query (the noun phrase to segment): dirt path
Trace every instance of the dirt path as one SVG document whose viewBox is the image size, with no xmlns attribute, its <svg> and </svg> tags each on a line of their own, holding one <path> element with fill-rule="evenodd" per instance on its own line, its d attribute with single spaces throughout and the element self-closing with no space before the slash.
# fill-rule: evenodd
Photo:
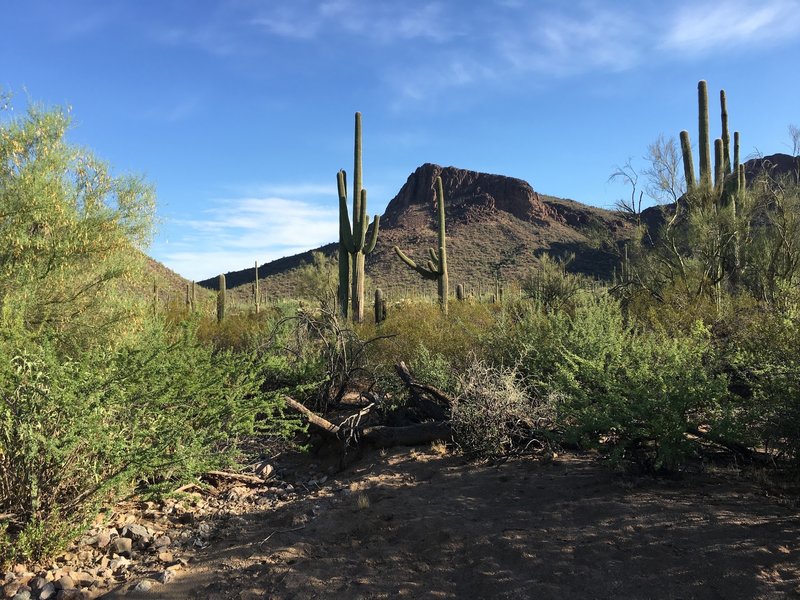
<svg viewBox="0 0 800 600">
<path fill-rule="evenodd" d="M 224 532 L 178 579 L 144 593 L 129 593 L 125 598 L 291 599 L 329 598 L 800 598 L 800 516 L 797 510 L 777 504 L 752 484 L 731 478 L 693 475 L 678 481 L 623 477 L 590 456 L 566 456 L 548 465 L 524 458 L 498 466 L 477 466 L 457 457 L 405 450 L 367 457 L 342 478 L 326 482 L 323 488 L 278 510 L 246 514 L 233 531 Z M 122 590 L 105 598 L 123 598 Z"/>
</svg>

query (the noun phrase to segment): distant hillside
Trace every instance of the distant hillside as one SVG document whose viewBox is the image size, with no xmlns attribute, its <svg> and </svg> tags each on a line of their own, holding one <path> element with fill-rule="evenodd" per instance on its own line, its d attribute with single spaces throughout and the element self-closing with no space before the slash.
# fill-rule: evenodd
<svg viewBox="0 0 800 600">
<path fill-rule="evenodd" d="M 517 280 L 536 264 L 536 256 L 545 253 L 558 256 L 574 253 L 576 257 L 571 269 L 602 278 L 608 278 L 617 262 L 616 247 L 632 233 L 632 227 L 621 214 L 572 201 L 538 194 L 526 181 L 505 176 L 481 173 L 425 163 L 414 172 L 389 204 L 381 221 L 380 233 L 375 251 L 366 258 L 366 270 L 374 285 L 397 293 L 435 286 L 430 282 L 424 282 L 395 255 L 392 248 L 396 244 L 413 257 L 427 256 L 427 248 L 437 245 L 437 230 L 433 186 L 437 175 L 442 177 L 446 202 L 448 256 L 451 284 L 464 283 L 470 288 L 492 285 L 496 275 L 505 281 Z M 311 253 L 317 250 L 333 257 L 338 244 L 332 243 L 315 250 L 284 258 L 259 266 L 259 275 L 269 293 L 278 296 L 293 296 L 293 272 L 300 266 L 311 261 Z M 240 291 L 247 294 L 254 279 L 254 268 L 226 273 L 228 289 L 247 286 Z M 216 289 L 217 279 L 211 278 L 198 283 L 211 289 Z"/>
</svg>

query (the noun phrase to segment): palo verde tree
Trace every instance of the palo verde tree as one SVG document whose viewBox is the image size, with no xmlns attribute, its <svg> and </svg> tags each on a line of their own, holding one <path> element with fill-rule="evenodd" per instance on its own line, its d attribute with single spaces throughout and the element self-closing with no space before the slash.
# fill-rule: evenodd
<svg viewBox="0 0 800 600">
<path fill-rule="evenodd" d="M 344 170 L 340 170 L 337 175 L 337 183 L 340 206 L 339 275 L 339 305 L 342 316 L 348 317 L 348 305 L 352 306 L 352 319 L 358 323 L 364 319 L 365 267 L 365 255 L 373 251 L 377 241 L 380 217 L 374 215 L 371 234 L 367 242 L 368 219 L 367 212 L 367 191 L 362 186 L 362 162 L 361 113 L 357 112 L 355 118 L 354 162 L 353 187 L 353 210 L 352 227 L 348 215 L 346 174 Z"/>
<path fill-rule="evenodd" d="M 129 294 L 120 293 L 142 264 L 143 254 L 131 250 L 149 241 L 155 206 L 153 189 L 136 176 L 112 176 L 107 165 L 86 150 L 69 145 L 64 138 L 71 119 L 66 111 L 31 106 L 24 115 L 0 120 L 0 292 L 0 318 L 3 326 L 19 326 L 33 333 L 44 330 L 61 342 L 78 348 L 103 337 L 120 340 L 119 331 L 136 323 L 136 314 Z"/>
</svg>

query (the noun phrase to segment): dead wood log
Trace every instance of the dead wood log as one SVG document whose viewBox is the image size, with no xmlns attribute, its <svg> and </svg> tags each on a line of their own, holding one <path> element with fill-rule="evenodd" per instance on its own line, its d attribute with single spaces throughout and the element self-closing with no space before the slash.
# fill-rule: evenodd
<svg viewBox="0 0 800 600">
<path fill-rule="evenodd" d="M 288 396 L 284 396 L 284 400 L 288 406 L 305 416 L 311 424 L 315 425 L 325 433 L 332 436 L 337 436 L 339 432 L 339 427 L 315 413 L 300 403 Z"/>
<path fill-rule="evenodd" d="M 433 397 L 433 399 L 444 405 L 451 406 L 454 401 L 452 397 L 438 388 L 428 384 L 420 383 L 414 380 L 407 366 L 404 361 L 400 361 L 395 367 L 398 374 L 401 379 L 410 390 L 418 395 L 421 393 L 426 393 Z"/>
<path fill-rule="evenodd" d="M 344 423 L 353 423 L 352 428 L 348 426 L 340 427 L 318 415 L 290 397 L 284 397 L 286 404 L 299 412 L 307 418 L 309 422 L 320 428 L 327 437 L 340 439 L 344 444 L 341 434 L 346 433 L 347 438 L 365 442 L 377 447 L 389 447 L 399 445 L 406 445 L 410 446 L 451 439 L 452 431 L 449 422 L 443 421 L 422 423 L 414 425 L 400 427 L 380 426 L 360 426 L 360 418 L 371 409 L 372 405 L 347 418 Z"/>
</svg>

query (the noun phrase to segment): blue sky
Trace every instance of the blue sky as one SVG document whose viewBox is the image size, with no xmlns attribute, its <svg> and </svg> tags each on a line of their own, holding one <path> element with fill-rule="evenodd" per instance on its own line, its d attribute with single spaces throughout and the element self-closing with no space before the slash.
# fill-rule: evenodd
<svg viewBox="0 0 800 600">
<path fill-rule="evenodd" d="M 161 225 L 149 253 L 186 277 L 200 279 L 312 248 L 337 238 L 336 171 L 352 168 L 353 112 L 364 113 L 364 184 L 369 190 L 369 213 L 380 213 L 418 165 L 428 162 L 524 178 L 538 191 L 607 207 L 628 192 L 607 180 L 616 165 L 640 158 L 659 134 L 674 135 L 687 128 L 696 140 L 696 82 L 707 78 L 713 100 L 721 87 L 727 90 L 731 127 L 742 132 L 743 155 L 789 151 L 788 124 L 799 124 L 800 0 L 723 1 L 689 0 L 590 1 L 452 0 L 69 0 L 10 0 L 3 3 L 3 34 L 0 38 L 0 87 L 14 93 L 17 110 L 29 99 L 73 108 L 72 141 L 93 149 L 119 172 L 141 173 L 157 187 Z M 718 110 L 712 101 L 712 134 L 718 135 Z"/>
</svg>

